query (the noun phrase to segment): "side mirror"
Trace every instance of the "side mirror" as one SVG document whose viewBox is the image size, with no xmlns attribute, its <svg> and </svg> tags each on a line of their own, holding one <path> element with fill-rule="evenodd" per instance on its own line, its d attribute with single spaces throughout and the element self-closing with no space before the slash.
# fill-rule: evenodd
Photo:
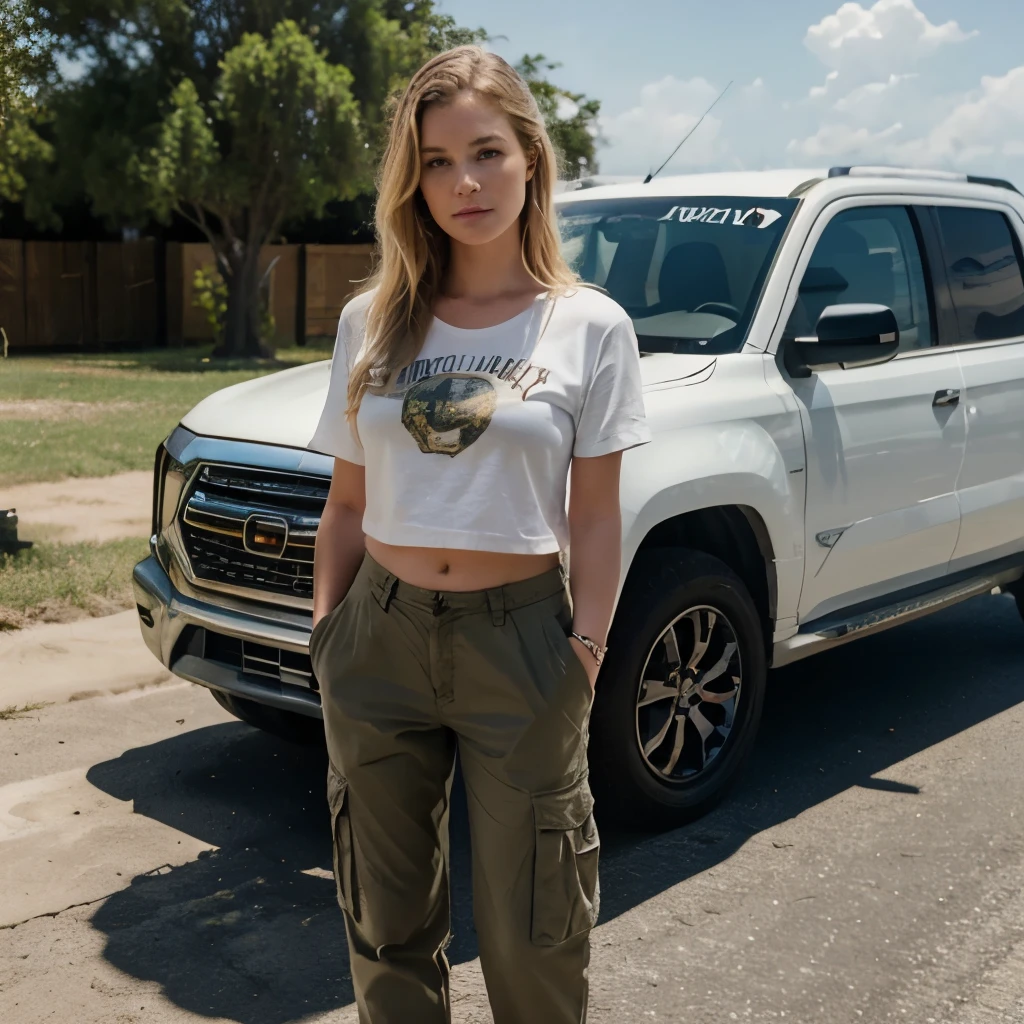
<svg viewBox="0 0 1024 1024">
<path fill-rule="evenodd" d="M 888 306 L 874 304 L 838 304 L 825 307 L 817 322 L 814 336 L 789 338 L 783 353 L 787 371 L 794 377 L 809 377 L 812 371 L 837 366 L 846 369 L 883 363 L 895 357 L 899 346 L 899 330 L 895 315 Z"/>
</svg>

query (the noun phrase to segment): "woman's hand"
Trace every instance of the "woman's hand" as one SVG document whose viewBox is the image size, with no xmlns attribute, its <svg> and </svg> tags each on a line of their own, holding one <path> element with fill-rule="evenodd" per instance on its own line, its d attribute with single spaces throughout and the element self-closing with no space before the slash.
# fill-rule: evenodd
<svg viewBox="0 0 1024 1024">
<path fill-rule="evenodd" d="M 605 645 L 621 570 L 622 525 L 620 503 L 620 466 L 622 451 L 617 451 L 600 456 L 572 458 L 570 470 L 571 484 L 568 514 L 570 539 L 569 575 L 572 609 L 572 630 Z M 589 648 L 570 636 L 570 640 L 586 672 L 593 691 L 600 667 Z"/>
<path fill-rule="evenodd" d="M 597 677 L 600 667 L 592 652 L 582 643 L 574 637 L 570 636 L 568 639 L 577 656 L 580 660 L 587 674 L 592 690 L 594 690 Z"/>
</svg>

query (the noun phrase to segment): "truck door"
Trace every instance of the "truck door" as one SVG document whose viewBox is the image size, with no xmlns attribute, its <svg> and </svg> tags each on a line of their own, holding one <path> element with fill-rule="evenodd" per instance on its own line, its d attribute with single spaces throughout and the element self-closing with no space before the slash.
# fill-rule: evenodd
<svg viewBox="0 0 1024 1024">
<path fill-rule="evenodd" d="M 919 226 L 914 211 L 899 203 L 858 206 L 855 200 L 837 203 L 824 212 L 808 243 L 812 252 L 798 263 L 796 297 L 782 340 L 813 334 L 818 316 L 826 306 L 843 303 L 879 303 L 894 309 L 900 329 L 900 351 L 894 359 L 878 366 L 826 369 L 789 382 L 798 402 L 806 443 L 805 573 L 799 611 L 801 625 L 846 611 L 945 575 L 956 543 L 960 518 L 955 489 L 965 450 L 965 412 L 960 397 L 964 384 L 955 352 L 937 346 L 930 281 L 923 262 Z"/>
<path fill-rule="evenodd" d="M 939 343 L 956 349 L 966 384 L 962 401 L 966 413 L 967 431 L 966 454 L 956 490 L 963 519 L 950 570 L 958 572 L 1019 555 L 1024 549 L 1024 269 L 1020 230 L 1024 227 L 1014 209 L 957 205 L 935 205 L 921 213 L 931 217 L 935 235 L 926 237 L 938 281 Z"/>
</svg>

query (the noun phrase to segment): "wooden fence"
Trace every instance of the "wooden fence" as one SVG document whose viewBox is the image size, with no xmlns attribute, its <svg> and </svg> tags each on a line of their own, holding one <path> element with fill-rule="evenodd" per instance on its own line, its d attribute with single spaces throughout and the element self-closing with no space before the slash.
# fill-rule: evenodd
<svg viewBox="0 0 1024 1024">
<path fill-rule="evenodd" d="M 369 274 L 371 267 L 371 247 L 360 245 L 307 245 L 305 263 L 305 311 L 307 336 L 335 336 L 337 328 L 339 312 L 344 302 L 357 288 L 360 280 Z"/>
<path fill-rule="evenodd" d="M 0 240 L 0 324 L 10 342 L 24 344 L 25 331 L 24 251 L 22 242 Z"/>
<path fill-rule="evenodd" d="M 96 319 L 94 341 L 100 344 L 144 344 L 146 339 L 152 339 L 154 344 L 160 337 L 160 313 L 164 298 L 158 285 L 158 251 L 153 241 L 140 240 L 128 242 L 104 242 L 96 244 Z"/>
<path fill-rule="evenodd" d="M 153 240 L 117 242 L 29 242 L 0 239 L 0 325 L 6 332 L 11 352 L 86 350 L 110 347 L 175 345 L 212 339 L 214 333 L 204 310 L 194 305 L 194 273 L 200 267 L 216 268 L 211 247 L 205 244 L 159 243 Z M 341 306 L 371 269 L 371 245 L 265 245 L 260 258 L 261 275 L 267 272 L 266 292 L 275 322 L 274 345 L 291 345 L 310 337 L 334 335 Z"/>
</svg>

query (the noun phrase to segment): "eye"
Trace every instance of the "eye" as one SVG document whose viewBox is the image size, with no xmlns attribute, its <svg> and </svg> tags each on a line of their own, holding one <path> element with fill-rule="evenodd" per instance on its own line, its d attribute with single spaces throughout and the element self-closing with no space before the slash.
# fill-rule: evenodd
<svg viewBox="0 0 1024 1024">
<path fill-rule="evenodd" d="M 428 161 L 425 167 L 432 168 L 436 166 L 443 162 L 444 162 L 444 158 L 438 157 Z"/>
<path fill-rule="evenodd" d="M 489 154 L 497 155 L 501 155 L 499 150 L 494 149 L 488 149 L 481 151 L 480 156 L 483 157 L 487 156 Z"/>
</svg>

